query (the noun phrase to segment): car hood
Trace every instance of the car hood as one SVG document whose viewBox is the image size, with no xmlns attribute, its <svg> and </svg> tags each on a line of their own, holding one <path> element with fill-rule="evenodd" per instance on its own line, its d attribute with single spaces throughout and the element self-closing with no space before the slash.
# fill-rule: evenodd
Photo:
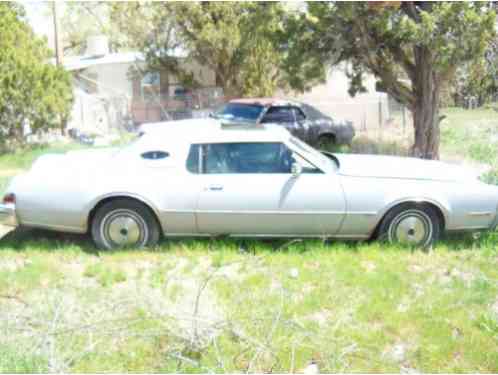
<svg viewBox="0 0 498 375">
<path fill-rule="evenodd" d="M 465 181 L 474 180 L 478 177 L 478 173 L 470 169 L 447 163 L 437 161 L 406 157 L 381 156 L 371 155 L 333 154 L 339 162 L 339 174 L 348 176 L 380 178 L 415 179 L 420 180 L 449 181 Z"/>
</svg>

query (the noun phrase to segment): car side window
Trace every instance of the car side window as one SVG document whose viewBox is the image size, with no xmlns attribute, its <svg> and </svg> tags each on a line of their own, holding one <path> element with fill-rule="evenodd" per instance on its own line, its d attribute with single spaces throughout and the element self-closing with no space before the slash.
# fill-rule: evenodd
<svg viewBox="0 0 498 375">
<path fill-rule="evenodd" d="M 194 145 L 191 145 L 186 164 L 187 169 L 189 172 L 197 174 L 201 172 L 200 169 L 200 155 L 201 145 L 197 144 L 192 144 Z"/>
<path fill-rule="evenodd" d="M 294 123 L 295 119 L 293 111 L 291 107 L 277 106 L 273 106 L 268 109 L 260 123 Z"/>
<path fill-rule="evenodd" d="M 297 122 L 301 122 L 305 120 L 306 118 L 306 117 L 301 109 L 297 107 L 293 107 L 294 115 L 295 113 L 295 118 Z"/>
<path fill-rule="evenodd" d="M 292 164 L 298 162 L 302 166 L 303 173 L 320 173 L 321 171 L 305 160 L 290 150 L 285 144 L 275 142 L 273 143 L 221 143 L 204 145 L 203 156 L 203 173 L 210 174 L 228 174 L 267 173 L 279 174 L 281 173 L 290 174 L 292 169 Z"/>
</svg>

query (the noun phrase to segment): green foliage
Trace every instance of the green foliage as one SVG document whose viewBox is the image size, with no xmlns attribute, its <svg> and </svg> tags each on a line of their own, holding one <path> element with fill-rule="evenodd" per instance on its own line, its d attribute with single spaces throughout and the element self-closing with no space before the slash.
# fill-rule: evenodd
<svg viewBox="0 0 498 375">
<path fill-rule="evenodd" d="M 191 60 L 211 69 L 216 74 L 216 84 L 224 89 L 227 96 L 253 95 L 258 96 L 272 95 L 276 88 L 284 82 L 280 69 L 281 55 L 275 50 L 272 39 L 275 31 L 280 27 L 280 21 L 283 16 L 283 9 L 280 3 L 232 2 L 178 2 L 176 3 L 117 3 L 113 5 L 111 19 L 124 26 L 123 20 L 140 18 L 147 21 L 137 26 L 137 22 L 132 22 L 133 26 L 129 30 L 125 26 L 121 29 L 144 50 L 150 69 L 166 69 L 178 76 L 183 85 L 194 87 L 198 85 L 191 71 L 186 67 Z M 179 52 L 183 52 L 188 56 L 181 63 L 173 56 Z M 147 29 L 139 33 L 140 28 Z M 149 37 L 144 39 L 144 32 Z"/>
<path fill-rule="evenodd" d="M 114 266 L 110 266 L 103 264 L 99 263 L 95 263 L 88 266 L 83 273 L 84 277 L 95 278 L 101 286 L 106 287 L 111 286 L 114 284 L 126 281 L 126 275 L 123 271 L 118 268 Z"/>
<path fill-rule="evenodd" d="M 9 2 L 0 4 L 0 48 L 1 52 L 0 57 L 0 148 L 8 141 L 22 141 L 24 123 L 28 123 L 34 133 L 58 126 L 61 120 L 68 117 L 72 100 L 72 92 L 69 74 L 61 68 L 54 66 L 47 61 L 50 55 L 45 41 L 35 36 L 23 17 L 18 5 L 14 6 Z"/>
<path fill-rule="evenodd" d="M 481 106 L 487 103 L 498 99 L 498 37 L 491 42 L 486 50 L 485 55 L 477 60 L 463 64 L 458 67 L 454 78 L 451 82 L 451 89 L 455 105 L 464 106 L 470 106 L 469 99 L 473 98 L 475 101 L 472 106 Z"/>
<path fill-rule="evenodd" d="M 415 141 L 413 152 L 416 156 L 427 158 L 439 158 L 439 122 L 438 109 L 442 87 L 453 75 L 457 66 L 481 58 L 495 34 L 495 13 L 491 8 L 480 3 L 468 2 L 405 2 L 309 2 L 305 13 L 288 15 L 284 32 L 279 35 L 281 45 L 286 54 L 285 68 L 292 77 L 291 86 L 301 90 L 308 89 L 314 80 L 324 80 L 326 71 L 325 64 L 335 64 L 347 60 L 352 94 L 364 91 L 363 78 L 365 73 L 373 74 L 379 81 L 379 86 L 399 102 L 404 104 L 414 113 Z"/>
<path fill-rule="evenodd" d="M 19 348 L 0 346 L 0 373 L 44 373 L 48 372 L 48 361 L 41 356 L 31 355 L 21 352 Z"/>
<path fill-rule="evenodd" d="M 353 93 L 361 91 L 362 87 L 361 75 L 367 71 L 377 76 L 389 93 L 405 104 L 410 105 L 414 104 L 416 98 L 410 87 L 403 83 L 403 79 L 413 80 L 415 74 L 422 64 L 432 64 L 439 78 L 443 78 L 459 63 L 473 60 L 482 55 L 493 35 L 495 15 L 493 11 L 473 3 L 439 3 L 409 2 L 374 5 L 366 2 L 340 3 L 317 2 L 308 4 L 308 11 L 299 15 L 291 15 L 286 22 L 286 32 L 280 35 L 287 51 L 287 68 L 294 68 L 297 75 L 292 85 L 303 90 L 306 86 L 305 80 L 312 78 L 324 78 L 323 62 L 335 63 L 345 60 L 352 62 L 351 80 Z M 423 61 L 421 54 L 422 50 L 434 52 L 427 61 Z"/>
<path fill-rule="evenodd" d="M 489 184 L 494 185 L 498 185 L 498 170 L 496 169 L 492 169 L 481 176 L 481 180 L 486 183 Z"/>
</svg>

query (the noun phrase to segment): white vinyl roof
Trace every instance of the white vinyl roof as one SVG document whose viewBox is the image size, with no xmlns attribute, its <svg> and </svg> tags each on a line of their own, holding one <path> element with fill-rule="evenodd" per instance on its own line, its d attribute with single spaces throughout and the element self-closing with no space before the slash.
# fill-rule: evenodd
<svg viewBox="0 0 498 375">
<path fill-rule="evenodd" d="M 285 128 L 275 125 L 256 125 L 252 126 L 236 125 L 232 125 L 228 126 L 218 119 L 204 118 L 200 119 L 192 119 L 145 124 L 140 127 L 140 131 L 144 133 L 142 137 L 144 142 L 157 142 L 158 139 L 184 143 L 210 143 L 233 142 L 280 142 L 289 138 L 290 134 Z"/>
</svg>

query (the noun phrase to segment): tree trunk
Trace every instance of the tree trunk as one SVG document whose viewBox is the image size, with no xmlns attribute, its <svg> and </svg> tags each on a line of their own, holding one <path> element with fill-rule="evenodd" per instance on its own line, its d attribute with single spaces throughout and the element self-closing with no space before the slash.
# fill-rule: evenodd
<svg viewBox="0 0 498 375">
<path fill-rule="evenodd" d="M 413 116 L 413 122 L 415 133 L 412 151 L 413 156 L 425 159 L 439 159 L 439 144 L 440 140 L 439 115 L 440 91 L 439 83 L 436 74 L 433 69 L 430 52 L 426 50 L 420 51 L 416 52 L 417 65 L 417 70 L 415 74 L 414 87 L 416 95 L 416 100 L 412 108 Z"/>
</svg>

